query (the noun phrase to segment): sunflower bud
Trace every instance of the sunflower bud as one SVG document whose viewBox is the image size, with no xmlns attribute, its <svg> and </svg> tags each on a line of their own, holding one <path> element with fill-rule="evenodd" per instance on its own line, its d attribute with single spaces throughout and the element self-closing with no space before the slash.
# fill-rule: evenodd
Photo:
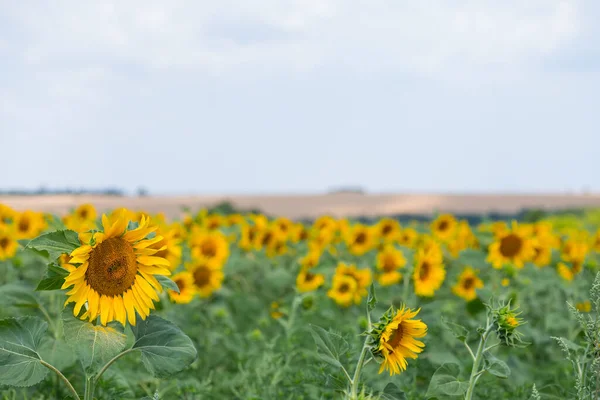
<svg viewBox="0 0 600 400">
<path fill-rule="evenodd" d="M 501 343 L 507 346 L 514 346 L 521 341 L 522 334 L 516 330 L 517 328 L 525 323 L 524 320 L 518 317 L 522 312 L 517 312 L 518 308 L 511 308 L 510 301 L 507 305 L 501 304 L 497 307 L 491 310 L 493 321 L 493 326 Z"/>
</svg>

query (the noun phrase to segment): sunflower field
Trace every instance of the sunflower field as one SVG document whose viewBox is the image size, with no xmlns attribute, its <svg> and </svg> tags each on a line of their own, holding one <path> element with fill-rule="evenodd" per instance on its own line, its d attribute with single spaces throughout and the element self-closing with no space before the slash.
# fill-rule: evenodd
<svg viewBox="0 0 600 400">
<path fill-rule="evenodd" d="M 382 218 L 370 223 L 322 216 L 309 224 L 252 213 L 188 212 L 182 220 L 169 221 L 162 215 L 121 208 L 100 215 L 91 204 L 83 204 L 64 217 L 0 205 L 0 395 L 2 399 L 351 399 L 600 399 L 600 218 L 593 212 L 567 217 L 550 217 L 531 223 L 498 220 L 473 225 L 450 214 L 437 215 L 431 222 L 400 223 L 396 218 Z"/>
</svg>

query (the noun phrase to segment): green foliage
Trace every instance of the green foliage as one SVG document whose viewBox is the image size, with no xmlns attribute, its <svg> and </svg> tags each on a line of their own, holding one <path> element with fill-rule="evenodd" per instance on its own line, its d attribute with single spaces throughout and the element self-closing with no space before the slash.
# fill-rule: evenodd
<svg viewBox="0 0 600 400">
<path fill-rule="evenodd" d="M 56 260 L 61 254 L 69 254 L 74 250 L 80 246 L 77 232 L 70 230 L 62 230 L 60 231 L 55 231 L 44 234 L 32 240 L 27 244 L 26 248 L 35 250 L 36 251 L 47 256 L 50 261 Z"/>
<path fill-rule="evenodd" d="M 426 396 L 428 399 L 435 398 L 444 398 L 448 396 L 459 396 L 464 394 L 467 390 L 468 386 L 468 382 L 459 380 L 460 368 L 458 364 L 444 364 L 437 369 L 431 378 L 427 391 Z"/>
<path fill-rule="evenodd" d="M 54 264 L 49 264 L 47 271 L 43 278 L 39 283 L 35 290 L 37 291 L 52 290 L 56 290 L 61 288 L 64 283 L 65 279 L 68 275 L 68 271 L 67 271 L 58 265 Z"/>
</svg>

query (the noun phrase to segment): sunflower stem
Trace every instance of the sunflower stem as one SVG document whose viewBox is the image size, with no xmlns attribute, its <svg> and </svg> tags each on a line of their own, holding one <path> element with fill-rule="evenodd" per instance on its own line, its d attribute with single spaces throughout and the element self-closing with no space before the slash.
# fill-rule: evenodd
<svg viewBox="0 0 600 400">
<path fill-rule="evenodd" d="M 95 392 L 95 380 L 94 376 L 91 376 L 86 379 L 85 391 L 84 396 L 84 400 L 93 400 L 94 390 Z"/>
<path fill-rule="evenodd" d="M 130 348 L 120 353 L 107 362 L 95 377 L 93 378 L 94 384 L 98 382 L 103 373 L 117 360 L 121 357 L 131 352 L 135 351 L 135 349 Z"/>
<path fill-rule="evenodd" d="M 355 371 L 353 378 L 350 381 L 351 387 L 350 396 L 350 400 L 358 400 L 358 388 L 360 376 L 363 365 L 365 365 L 365 359 L 366 355 L 370 348 L 369 343 L 370 337 L 367 335 L 363 344 L 363 346 Z M 367 312 L 368 332 L 372 331 L 372 324 L 370 312 L 367 304 Z"/>
<path fill-rule="evenodd" d="M 71 392 L 75 400 L 80 400 L 80 398 L 78 394 L 70 382 L 57 368 L 46 362 L 42 360 L 39 361 L 42 365 L 56 373 L 61 380 L 65 383 Z"/>
<path fill-rule="evenodd" d="M 485 344 L 492 329 L 493 325 L 488 322 L 485 332 L 481 336 L 480 340 L 474 360 L 471 375 L 469 381 L 469 386 L 466 393 L 465 400 L 471 400 L 473 395 L 475 386 L 478 379 L 484 371 L 479 369 L 483 356 L 485 352 Z"/>
</svg>

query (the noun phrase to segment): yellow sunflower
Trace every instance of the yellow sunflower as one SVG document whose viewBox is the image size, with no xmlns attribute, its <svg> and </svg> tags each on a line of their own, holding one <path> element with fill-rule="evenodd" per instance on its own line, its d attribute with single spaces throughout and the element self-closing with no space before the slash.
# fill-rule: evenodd
<svg viewBox="0 0 600 400">
<path fill-rule="evenodd" d="M 271 258 L 288 253 L 288 249 L 286 241 L 280 237 L 279 236 L 276 240 L 272 241 L 266 249 L 266 253 L 267 257 Z"/>
<path fill-rule="evenodd" d="M 403 305 L 401 309 L 397 310 L 394 314 L 393 308 L 389 310 L 374 327 L 370 335 L 373 341 L 373 354 L 376 359 L 381 361 L 379 373 L 388 370 L 390 375 L 399 374 L 406 370 L 408 363 L 407 359 L 416 359 L 426 345 L 418 339 L 425 337 L 427 333 L 427 325 L 419 319 L 414 319 L 421 309 L 413 311 Z"/>
<path fill-rule="evenodd" d="M 197 259 L 191 262 L 186 264 L 187 271 L 192 275 L 194 286 L 200 297 L 205 298 L 210 297 L 212 293 L 221 288 L 224 276 L 221 266 L 217 266 L 210 264 L 205 260 Z"/>
<path fill-rule="evenodd" d="M 445 278 L 446 274 L 442 259 L 436 252 L 426 252 L 422 249 L 419 249 L 415 257 L 415 266 L 413 274 L 414 288 L 415 292 L 418 296 L 431 297 L 434 295 L 435 291 L 440 288 Z"/>
<path fill-rule="evenodd" d="M 168 293 L 169 296 L 172 301 L 179 304 L 186 304 L 191 302 L 196 292 L 194 285 L 194 278 L 191 273 L 187 272 L 181 272 L 173 276 L 172 279 L 177 285 L 179 289 L 179 294 L 175 291 L 169 290 Z"/>
<path fill-rule="evenodd" d="M 350 228 L 345 237 L 346 244 L 351 254 L 358 256 L 364 255 L 367 252 L 372 249 L 375 243 L 374 238 L 374 231 L 369 227 L 362 224 L 356 224 Z"/>
<path fill-rule="evenodd" d="M 323 274 L 313 273 L 303 268 L 298 275 L 296 282 L 296 286 L 299 292 L 308 292 L 316 290 L 324 284 L 325 278 Z"/>
<path fill-rule="evenodd" d="M 14 216 L 18 213 L 9 206 L 1 203 L 0 204 L 0 225 L 6 224 L 10 222 L 14 217 Z"/>
<path fill-rule="evenodd" d="M 18 243 L 15 238 L 13 233 L 6 227 L 0 226 L 0 261 L 10 259 L 15 256 L 18 248 Z"/>
<path fill-rule="evenodd" d="M 31 239 L 39 235 L 46 227 L 46 222 L 42 213 L 35 212 L 30 210 L 27 210 L 21 213 L 17 213 L 14 217 L 13 224 L 16 236 L 19 239 Z"/>
<path fill-rule="evenodd" d="M 564 280 L 568 281 L 572 281 L 576 275 L 582 272 L 583 268 L 583 263 L 575 262 L 568 264 L 563 262 L 559 262 L 557 266 L 557 270 L 559 274 Z"/>
<path fill-rule="evenodd" d="M 97 229 L 96 221 L 92 219 L 84 219 L 80 218 L 75 214 L 71 214 L 63 217 L 62 220 L 66 227 L 70 229 L 79 233 Z"/>
<path fill-rule="evenodd" d="M 473 300 L 477 297 L 476 290 L 484 287 L 483 281 L 477 276 L 477 272 L 472 267 L 468 266 L 463 269 L 463 270 L 458 279 L 458 282 L 452 288 L 453 293 L 467 301 Z"/>
<path fill-rule="evenodd" d="M 418 240 L 419 235 L 415 229 L 411 228 L 403 228 L 400 233 L 397 240 L 398 244 L 406 247 L 413 248 L 416 244 Z"/>
<path fill-rule="evenodd" d="M 457 221 L 453 215 L 449 214 L 442 214 L 437 217 L 431 224 L 431 231 L 433 236 L 442 241 L 446 241 L 453 237 L 455 233 L 457 226 Z"/>
<path fill-rule="evenodd" d="M 590 300 L 586 300 L 583 302 L 576 303 L 576 308 L 578 311 L 587 313 L 591 311 L 591 304 Z"/>
<path fill-rule="evenodd" d="M 83 220 L 95 220 L 97 217 L 97 212 L 95 208 L 92 204 L 86 203 L 88 204 L 83 204 L 79 206 L 75 209 L 74 215 Z"/>
<path fill-rule="evenodd" d="M 274 301 L 271 303 L 270 310 L 270 316 L 274 319 L 279 319 L 286 315 L 285 314 L 285 313 L 281 311 L 281 307 L 279 303 Z"/>
<path fill-rule="evenodd" d="M 290 235 L 292 231 L 294 224 L 290 219 L 284 217 L 280 217 L 275 220 L 274 220 L 272 224 L 273 228 L 278 230 L 283 238 L 287 239 Z"/>
<path fill-rule="evenodd" d="M 339 227 L 338 221 L 334 218 L 330 216 L 325 215 L 316 219 L 313 224 L 312 228 L 317 231 L 326 230 L 330 231 L 334 233 L 338 230 L 338 225 Z"/>
<path fill-rule="evenodd" d="M 496 239 L 489 247 L 489 253 L 487 259 L 495 268 L 500 269 L 503 265 L 512 264 L 519 268 L 523 268 L 525 262 L 531 261 L 535 253 L 532 240 L 528 235 L 527 229 L 520 227 L 516 221 L 514 221 L 510 230 L 505 231 L 497 234 Z"/>
<path fill-rule="evenodd" d="M 386 243 L 390 243 L 396 241 L 399 237 L 401 232 L 401 228 L 400 224 L 397 220 L 390 218 L 382 218 L 377 224 L 375 228 L 378 236 L 382 241 Z"/>
<path fill-rule="evenodd" d="M 175 229 L 157 229 L 157 234 L 163 238 L 150 247 L 157 250 L 155 256 L 164 258 L 168 260 L 170 264 L 170 269 L 173 271 L 177 269 L 181 261 L 182 253 L 182 248 L 180 243 L 180 239 L 177 238 L 178 231 Z"/>
<path fill-rule="evenodd" d="M 229 244 L 226 237 L 220 231 L 212 231 L 196 230 L 191 234 L 190 241 L 191 257 L 201 260 L 210 267 L 219 268 L 225 264 L 229 256 Z"/>
<path fill-rule="evenodd" d="M 534 254 L 532 260 L 533 264 L 540 268 L 548 266 L 551 262 L 552 256 L 552 248 L 549 243 L 539 239 L 534 239 L 533 244 Z"/>
<path fill-rule="evenodd" d="M 372 281 L 372 273 L 371 269 L 367 268 L 359 269 L 353 264 L 348 264 L 341 262 L 339 262 L 336 268 L 335 275 L 344 275 L 352 277 L 357 281 L 358 285 L 358 289 L 364 297 L 367 293 L 367 288 L 371 285 Z"/>
<path fill-rule="evenodd" d="M 328 297 L 334 300 L 339 306 L 348 307 L 353 303 L 360 304 L 363 296 L 361 296 L 358 283 L 354 277 L 346 275 L 340 275 L 336 274 L 333 279 L 332 288 L 327 293 Z"/>
<path fill-rule="evenodd" d="M 309 248 L 309 252 L 304 257 L 300 258 L 299 263 L 303 269 L 308 269 L 316 267 L 319 263 L 322 253 L 321 249 L 317 247 L 312 247 L 314 248 Z"/>
<path fill-rule="evenodd" d="M 397 270 L 403 268 L 406 264 L 406 260 L 402 252 L 391 246 L 385 246 L 383 250 L 378 253 L 376 266 L 382 272 L 378 277 L 378 282 L 383 286 L 389 286 L 398 283 L 402 278 L 402 274 Z"/>
<path fill-rule="evenodd" d="M 162 287 L 154 275 L 170 275 L 169 263 L 166 259 L 155 256 L 156 251 L 148 247 L 161 239 L 159 235 L 151 239 L 146 238 L 158 228 L 149 224 L 149 219 L 143 218 L 136 229 L 128 230 L 129 220 L 123 216 L 112 223 L 104 214 L 102 218 L 103 232 L 80 234 L 82 245 L 71 253 L 70 270 L 61 289 L 73 287 L 67 294 L 68 298 L 65 304 L 75 302 L 74 315 L 78 316 L 83 305 L 87 303 L 87 311 L 80 317 L 94 322 L 99 316 L 102 326 L 115 319 L 125 326 L 126 320 L 133 326 L 136 322 L 136 311 L 143 320 L 149 315 L 151 309 L 155 308 L 153 302 L 159 300 L 157 292 L 162 292 Z"/>
<path fill-rule="evenodd" d="M 244 223 L 241 227 L 241 236 L 238 245 L 242 250 L 248 252 L 256 249 L 257 242 L 256 237 L 257 239 L 259 233 L 259 229 L 255 226 Z"/>
<path fill-rule="evenodd" d="M 297 243 L 307 241 L 310 235 L 310 233 L 308 229 L 307 229 L 305 225 L 301 223 L 297 223 L 292 227 L 292 231 L 290 235 L 290 238 L 293 243 Z"/>
<path fill-rule="evenodd" d="M 246 221 L 245 220 L 244 216 L 238 213 L 234 213 L 236 214 L 231 214 L 226 217 L 225 220 L 226 225 L 232 227 L 238 226 L 244 223 Z"/>
<path fill-rule="evenodd" d="M 202 226 L 206 229 L 206 230 L 211 231 L 217 230 L 223 226 L 226 225 L 226 219 L 220 215 L 216 214 L 210 214 L 212 215 L 207 215 L 203 220 Z"/>
</svg>

